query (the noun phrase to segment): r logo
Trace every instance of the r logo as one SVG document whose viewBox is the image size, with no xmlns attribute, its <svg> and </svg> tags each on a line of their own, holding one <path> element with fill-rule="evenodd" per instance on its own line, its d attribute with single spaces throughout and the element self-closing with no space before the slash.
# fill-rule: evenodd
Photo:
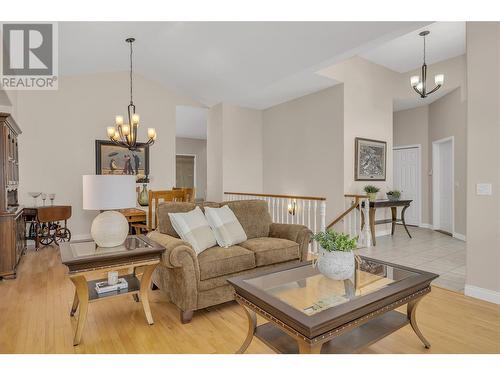
<svg viewBox="0 0 500 375">
<path fill-rule="evenodd" d="M 50 76 L 54 74 L 53 69 L 53 24 L 3 24 L 3 76 Z"/>
</svg>

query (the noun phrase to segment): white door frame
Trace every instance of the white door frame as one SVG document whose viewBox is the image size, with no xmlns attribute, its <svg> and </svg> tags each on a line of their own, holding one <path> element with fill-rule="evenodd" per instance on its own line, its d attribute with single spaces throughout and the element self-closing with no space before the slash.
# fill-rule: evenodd
<svg viewBox="0 0 500 375">
<path fill-rule="evenodd" d="M 422 193 L 421 195 L 422 189 L 422 173 L 421 166 L 422 148 L 421 144 L 413 144 L 415 145 L 394 146 L 392 151 L 397 150 L 415 148 L 417 148 L 418 152 L 417 163 L 417 171 L 418 169 L 417 178 L 418 179 L 417 186 L 417 197 L 419 204 L 417 205 L 418 217 L 418 227 L 422 226 Z M 394 154 L 393 156 L 393 164 L 394 162 Z"/>
<path fill-rule="evenodd" d="M 190 156 L 194 157 L 194 177 L 193 186 L 196 190 L 196 182 L 197 172 L 196 168 L 197 162 L 197 156 L 196 154 L 180 153 L 176 153 L 176 157 L 179 156 Z M 176 174 L 177 173 L 176 166 L 176 161 L 175 164 L 175 178 L 177 177 Z"/>
<path fill-rule="evenodd" d="M 440 197 L 438 176 L 440 171 L 439 162 L 439 145 L 446 142 L 451 141 L 451 150 L 452 148 L 451 163 L 452 188 L 451 205 L 451 220 L 452 226 L 451 235 L 453 236 L 455 232 L 455 203 L 454 199 L 455 193 L 455 178 L 454 174 L 455 152 L 455 148 L 454 135 L 449 137 L 443 138 L 432 142 L 432 185 L 433 229 L 437 230 L 441 229 L 439 225 L 440 220 L 439 215 L 439 205 Z"/>
</svg>

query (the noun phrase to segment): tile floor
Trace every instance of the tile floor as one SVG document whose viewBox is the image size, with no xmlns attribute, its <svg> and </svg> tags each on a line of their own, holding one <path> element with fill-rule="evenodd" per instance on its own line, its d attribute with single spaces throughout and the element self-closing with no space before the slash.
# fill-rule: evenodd
<svg viewBox="0 0 500 375">
<path fill-rule="evenodd" d="M 402 226 L 397 225 L 394 237 L 388 236 L 377 237 L 377 246 L 367 248 L 359 249 L 358 254 L 362 255 L 436 273 L 440 275 L 432 284 L 451 290 L 463 292 L 465 284 L 466 257 L 465 242 L 456 239 L 429 229 L 414 227 L 408 227 L 413 238 L 408 237 Z"/>
</svg>

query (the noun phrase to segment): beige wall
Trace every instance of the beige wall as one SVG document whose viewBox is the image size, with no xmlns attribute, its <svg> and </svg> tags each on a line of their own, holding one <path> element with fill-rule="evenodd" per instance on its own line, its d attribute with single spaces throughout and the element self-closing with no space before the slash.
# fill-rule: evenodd
<svg viewBox="0 0 500 375">
<path fill-rule="evenodd" d="M 500 83 L 500 22 L 467 22 L 467 82 L 468 88 L 467 113 L 467 273 L 465 293 L 482 297 L 500 303 L 500 198 L 499 192 L 500 186 Z M 493 187 L 493 194 L 489 196 L 476 196 L 476 187 L 477 183 L 491 183 Z"/>
<path fill-rule="evenodd" d="M 256 193 L 261 193 L 263 185 L 263 160 L 262 137 L 262 111 L 232 105 L 225 103 L 221 103 L 209 109 L 208 119 L 207 146 L 207 200 L 222 201 L 224 191 Z"/>
<path fill-rule="evenodd" d="M 223 183 L 224 191 L 258 193 L 262 193 L 263 183 L 263 143 L 262 134 L 263 130 L 262 117 L 262 111 L 232 105 L 224 103 L 223 106 Z"/>
<path fill-rule="evenodd" d="M 97 212 L 82 210 L 82 174 L 95 174 L 95 139 L 106 140 L 106 127 L 112 125 L 116 114 L 126 114 L 128 99 L 128 74 L 124 72 L 90 75 L 60 77 L 58 91 L 19 91 L 17 101 L 17 121 L 23 132 L 20 138 L 20 200 L 22 204 L 31 204 L 32 200 L 27 193 L 31 191 L 39 191 L 56 194 L 56 203 L 73 205 L 73 215 L 69 225 L 74 237 L 85 236 L 90 232 L 90 224 Z M 139 129 L 139 139 L 146 140 L 147 127 L 155 127 L 158 135 L 157 142 L 150 148 L 150 186 L 154 189 L 169 189 L 175 184 L 175 105 L 187 105 L 198 106 L 196 102 L 166 89 L 162 86 L 135 75 L 134 84 L 134 97 L 137 110 L 141 117 L 141 125 Z"/>
<path fill-rule="evenodd" d="M 221 201 L 223 197 L 223 119 L 222 102 L 212 107 L 208 110 L 207 125 L 207 200 L 212 201 Z"/>
<path fill-rule="evenodd" d="M 462 101 L 461 93 L 461 89 L 458 88 L 429 105 L 429 169 L 432 169 L 432 142 L 445 138 L 453 137 L 454 143 L 454 234 L 466 236 L 466 160 L 467 150 L 466 139 L 467 105 L 466 101 Z M 429 180 L 429 211 L 432 221 L 432 177 Z"/>
<path fill-rule="evenodd" d="M 181 154 L 196 155 L 196 172 L 195 170 L 196 178 L 196 198 L 201 199 L 205 199 L 206 195 L 207 177 L 207 162 L 206 158 L 207 152 L 207 140 L 178 137 L 176 139 L 176 154 Z"/>
<path fill-rule="evenodd" d="M 265 110 L 263 115 L 264 121 L 263 137 L 264 141 L 264 189 L 266 193 L 319 196 L 327 198 L 327 221 L 332 219 L 343 210 L 343 156 L 343 85 L 338 85 L 331 88 L 290 101 Z"/>
<path fill-rule="evenodd" d="M 428 127 L 429 106 L 425 105 L 420 107 L 402 111 L 394 112 L 394 116 L 393 120 L 394 126 L 394 146 L 421 145 L 421 215 L 423 224 L 428 224 L 432 223 L 432 217 L 429 204 L 429 186 L 431 178 L 429 176 L 429 125 Z"/>
<path fill-rule="evenodd" d="M 318 73 L 344 83 L 344 193 L 360 193 L 368 181 L 354 181 L 354 165 L 355 159 L 354 150 L 356 137 L 361 137 L 385 141 L 387 145 L 388 152 L 386 174 L 386 181 L 374 181 L 370 183 L 381 188 L 380 196 L 384 195 L 386 191 L 392 188 L 393 170 L 392 158 L 389 154 L 393 143 L 393 95 L 398 76 L 395 72 L 361 58 L 356 57 L 323 70 Z"/>
<path fill-rule="evenodd" d="M 393 160 L 391 151 L 393 146 L 393 97 L 400 75 L 395 72 L 361 58 L 355 57 L 323 70 L 318 73 L 343 83 L 344 89 L 344 163 L 344 193 L 363 193 L 364 185 L 371 184 L 380 187 L 379 198 L 385 197 L 385 193 L 393 188 L 392 184 L 393 178 Z M 355 137 L 366 138 L 385 141 L 387 145 L 386 181 L 354 181 L 355 143 Z M 378 225 L 376 229 L 377 235 L 387 234 L 390 228 L 385 225 Z M 389 217 L 389 210 L 377 210 L 377 219 L 385 219 Z"/>
</svg>

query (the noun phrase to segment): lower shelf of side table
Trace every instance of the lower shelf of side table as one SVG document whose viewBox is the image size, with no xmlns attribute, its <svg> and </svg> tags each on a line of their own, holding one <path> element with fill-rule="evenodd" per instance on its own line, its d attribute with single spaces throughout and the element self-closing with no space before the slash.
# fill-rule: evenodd
<svg viewBox="0 0 500 375">
<path fill-rule="evenodd" d="M 127 274 L 129 275 L 120 276 L 120 278 L 124 278 L 128 284 L 128 288 L 109 292 L 105 293 L 98 294 L 95 288 L 96 283 L 108 280 L 106 279 L 92 280 L 88 282 L 89 301 L 97 300 L 129 294 L 133 293 L 137 293 L 140 289 L 140 281 L 136 276 L 132 274 Z"/>
<path fill-rule="evenodd" d="M 396 311 L 390 311 L 352 330 L 334 338 L 330 341 L 323 344 L 321 354 L 344 354 L 355 353 L 409 324 L 409 320 L 406 315 Z M 272 323 L 267 323 L 257 327 L 255 335 L 268 346 L 278 353 L 295 354 L 299 353 L 297 341 L 293 338 L 278 328 Z"/>
</svg>

